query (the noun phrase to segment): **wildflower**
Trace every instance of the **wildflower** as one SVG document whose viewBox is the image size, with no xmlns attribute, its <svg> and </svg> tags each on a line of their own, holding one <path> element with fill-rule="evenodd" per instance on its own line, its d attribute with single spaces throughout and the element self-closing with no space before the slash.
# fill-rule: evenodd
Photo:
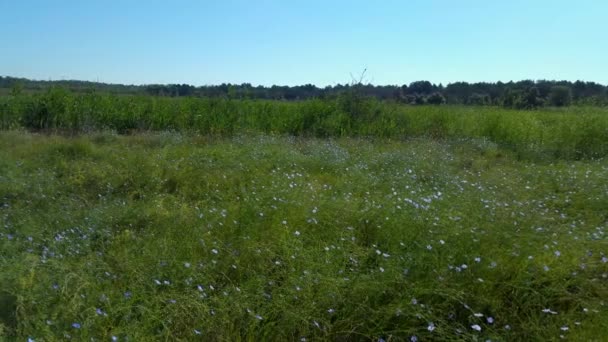
<svg viewBox="0 0 608 342">
<path fill-rule="evenodd" d="M 219 253 L 217 249 L 215 249 L 215 248 L 211 250 L 212 253 L 217 255 Z"/>
<path fill-rule="evenodd" d="M 185 262 L 184 265 L 184 267 L 189 268 L 191 267 L 191 264 L 189 262 Z"/>
<path fill-rule="evenodd" d="M 567 326 L 563 326 L 559 329 L 563 331 L 568 331 L 569 329 L 569 327 Z"/>
<path fill-rule="evenodd" d="M 331 314 L 335 312 L 336 311 L 332 308 L 328 309 L 327 312 Z"/>
<path fill-rule="evenodd" d="M 197 335 L 201 335 L 202 334 L 201 331 L 200 331 L 196 329 L 194 329 L 194 333 Z"/>
<path fill-rule="evenodd" d="M 603 264 L 604 263 L 608 263 L 608 257 L 604 256 L 603 256 L 601 260 Z"/>
<path fill-rule="evenodd" d="M 427 330 L 430 332 L 434 331 L 436 327 L 435 326 L 433 322 L 429 322 L 431 323 L 428 323 Z"/>
<path fill-rule="evenodd" d="M 296 230 L 294 234 L 294 235 L 299 236 L 300 236 L 301 233 L 300 232 Z"/>
<path fill-rule="evenodd" d="M 476 324 L 475 324 L 471 326 L 472 329 L 478 331 L 478 332 L 482 330 L 481 326 L 480 326 Z"/>
<path fill-rule="evenodd" d="M 494 318 L 490 316 L 488 318 L 487 316 L 487 320 L 486 318 L 488 324 L 493 324 L 494 322 Z"/>
<path fill-rule="evenodd" d="M 410 337 L 410 342 L 418 342 L 418 340 L 417 336 L 414 335 Z"/>
<path fill-rule="evenodd" d="M 432 250 L 432 246 L 430 244 L 426 246 L 427 250 Z"/>
<path fill-rule="evenodd" d="M 76 329 L 80 329 L 81 328 L 81 324 L 76 322 L 74 324 L 73 322 L 71 326 Z"/>
<path fill-rule="evenodd" d="M 559 251 L 555 251 L 554 253 L 556 257 L 557 257 L 561 256 L 561 252 Z"/>
<path fill-rule="evenodd" d="M 384 273 L 383 272 L 385 271 L 383 267 L 381 267 L 379 268 L 380 272 Z"/>
<path fill-rule="evenodd" d="M 255 318 L 259 320 L 263 320 L 263 317 L 259 315 L 255 315 Z"/>
<path fill-rule="evenodd" d="M 111 340 L 115 342 L 116 341 L 118 341 L 118 337 L 117 337 L 113 335 L 111 336 Z"/>
</svg>

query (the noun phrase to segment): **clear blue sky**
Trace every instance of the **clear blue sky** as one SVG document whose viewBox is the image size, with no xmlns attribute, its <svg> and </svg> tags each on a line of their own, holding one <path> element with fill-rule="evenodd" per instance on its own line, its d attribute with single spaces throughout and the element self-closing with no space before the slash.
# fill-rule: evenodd
<svg viewBox="0 0 608 342">
<path fill-rule="evenodd" d="M 585 80 L 608 84 L 608 1 L 600 0 L 466 0 L 358 1 L 304 0 L 131 1 L 0 0 L 0 74 L 38 79 L 74 79 L 133 84 L 161 83 L 218 84 L 222 82 L 289 85 L 311 83 L 322 86 L 350 81 L 350 73 L 356 74 L 367 68 L 367 80 L 375 84 L 402 84 L 424 79 L 437 83 L 535 79 Z"/>
</svg>

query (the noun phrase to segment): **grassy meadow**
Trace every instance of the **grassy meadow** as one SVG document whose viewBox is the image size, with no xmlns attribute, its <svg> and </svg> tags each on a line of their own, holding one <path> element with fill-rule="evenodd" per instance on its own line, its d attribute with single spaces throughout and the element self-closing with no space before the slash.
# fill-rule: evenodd
<svg viewBox="0 0 608 342">
<path fill-rule="evenodd" d="M 76 94 L 54 89 L 42 94 L 11 94 L 0 98 L 0 339 L 23 341 L 275 340 L 280 341 L 350 340 L 397 341 L 453 340 L 505 341 L 530 340 L 602 340 L 608 330 L 608 248 L 605 232 L 608 225 L 608 110 L 597 107 L 513 111 L 494 107 L 408 106 L 360 98 L 357 94 L 296 102 Z"/>
<path fill-rule="evenodd" d="M 241 340 L 366 340 L 383 341 L 468 340 L 492 341 L 541 340 L 602 340 L 608 330 L 608 247 L 605 234 L 608 217 L 608 162 L 603 158 L 572 160 L 556 158 L 554 153 L 527 156 L 484 138 L 443 139 L 427 137 L 397 139 L 344 137 L 321 138 L 251 133 L 220 137 L 180 132 L 152 132 L 121 136 L 107 131 L 69 137 L 16 131 L 0 132 L 0 336 L 8 340 L 58 341 Z"/>
<path fill-rule="evenodd" d="M 576 107 L 539 109 L 531 111 L 504 109 L 498 107 L 450 106 L 411 106 L 367 98 L 353 92 L 333 98 L 299 101 L 233 100 L 221 98 L 169 97 L 110 95 L 100 93 L 76 94 L 56 87 L 44 93 L 0 96 L 0 130 L 22 129 L 65 134 L 77 134 L 85 132 L 110 131 L 125 133 L 174 131 L 214 136 L 230 136 L 247 132 L 321 138 L 336 137 L 368 137 L 401 139 L 405 137 L 428 137 L 436 139 L 488 139 L 527 158 L 533 156 L 566 159 L 600 158 L 608 155 L 608 107 Z"/>
</svg>

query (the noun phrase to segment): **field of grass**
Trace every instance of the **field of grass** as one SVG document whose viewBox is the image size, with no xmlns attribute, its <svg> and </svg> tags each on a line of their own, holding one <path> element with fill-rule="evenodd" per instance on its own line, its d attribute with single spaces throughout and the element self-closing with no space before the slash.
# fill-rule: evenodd
<svg viewBox="0 0 608 342">
<path fill-rule="evenodd" d="M 608 330 L 608 204 L 607 115 L 598 108 L 595 113 L 520 112 L 452 107 L 393 107 L 374 120 L 336 124 L 352 134 L 275 135 L 281 132 L 281 118 L 308 126 L 305 116 L 325 102 L 278 103 L 276 108 L 305 108 L 295 120 L 268 105 L 272 121 L 248 120 L 243 111 L 229 134 L 219 138 L 212 130 L 129 134 L 93 133 L 69 137 L 13 131 L 0 132 L 0 338 L 37 341 L 264 340 L 378 340 L 393 341 L 472 340 L 486 341 L 603 340 Z M 309 134 L 321 121 L 310 120 Z M 264 107 L 265 103 L 251 101 L 248 105 Z"/>
<path fill-rule="evenodd" d="M 599 158 L 608 156 L 608 108 L 594 107 L 575 107 L 522 111 L 504 109 L 495 107 L 437 106 L 410 106 L 364 98 L 354 94 L 348 94 L 335 98 L 288 102 L 256 100 L 233 100 L 217 98 L 175 98 L 144 96 L 123 96 L 99 94 L 76 94 L 52 88 L 47 93 L 12 96 L 0 96 L 0 130 L 21 129 L 69 134 L 107 130 L 123 133 L 154 131 L 160 132 L 171 131 L 217 136 L 229 136 L 246 132 L 325 138 L 330 137 L 351 137 L 400 138 L 423 137 L 461 139 L 488 139 L 515 152 L 522 158 L 543 157 L 570 159 Z"/>
</svg>

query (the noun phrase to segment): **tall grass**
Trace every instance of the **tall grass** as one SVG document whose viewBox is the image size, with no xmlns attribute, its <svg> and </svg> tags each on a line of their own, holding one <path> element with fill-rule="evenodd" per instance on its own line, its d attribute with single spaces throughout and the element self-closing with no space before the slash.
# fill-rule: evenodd
<svg viewBox="0 0 608 342">
<path fill-rule="evenodd" d="M 124 136 L 97 133 L 70 138 L 18 132 L 0 132 L 0 340 L 17 341 L 199 341 L 323 341 L 552 341 L 565 338 L 577 341 L 604 341 L 608 327 L 607 187 L 607 159 L 544 163 L 517 159 L 514 153 L 482 138 L 465 141 L 426 139 L 322 139 L 239 134 L 229 138 L 163 132 Z M 440 118 L 444 109 L 425 109 Z M 276 104 L 287 108 L 304 104 Z"/>
<path fill-rule="evenodd" d="M 0 129 L 6 130 L 18 128 L 77 133 L 101 130 L 111 130 L 121 133 L 137 131 L 157 131 L 172 130 L 226 136 L 245 131 L 286 134 L 298 136 L 329 137 L 360 136 L 390 138 L 429 136 L 437 138 L 485 138 L 524 155 L 535 154 L 571 159 L 604 157 L 608 154 L 608 110 L 594 107 L 521 111 L 490 107 L 436 106 L 409 106 L 373 100 L 355 99 L 344 96 L 334 99 L 319 99 L 296 102 L 253 100 L 234 100 L 215 98 L 174 98 L 143 96 L 124 96 L 97 94 L 75 94 L 59 89 L 52 89 L 44 94 L 9 96 L 0 97 Z"/>
</svg>

